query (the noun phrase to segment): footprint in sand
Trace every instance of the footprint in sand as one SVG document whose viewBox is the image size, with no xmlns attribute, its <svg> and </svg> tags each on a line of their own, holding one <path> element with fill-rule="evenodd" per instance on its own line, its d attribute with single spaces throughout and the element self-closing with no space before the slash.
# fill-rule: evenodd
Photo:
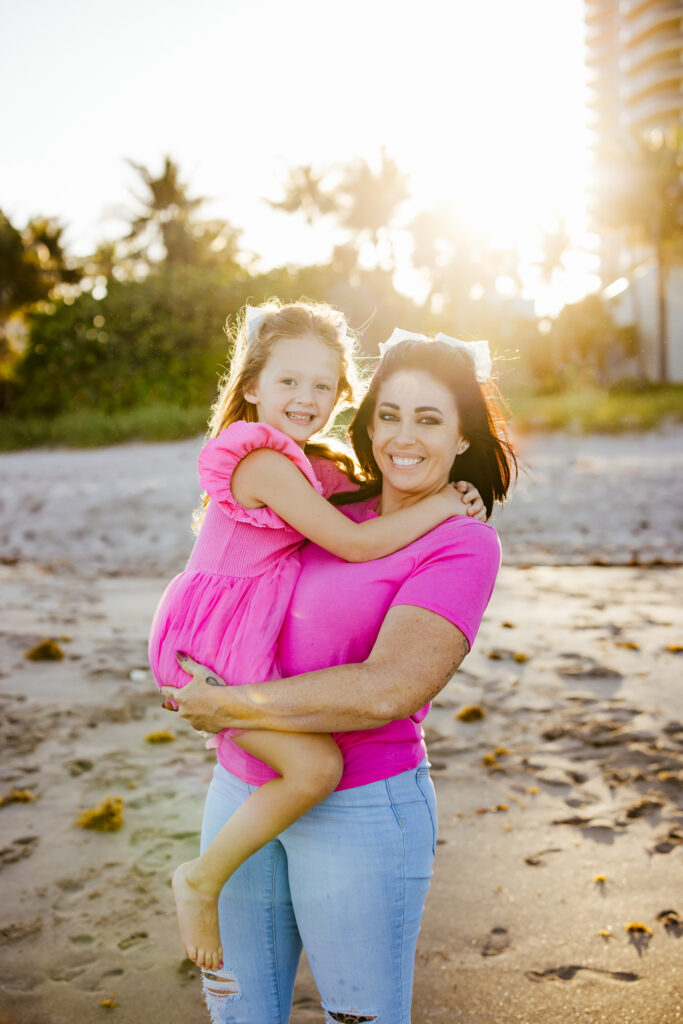
<svg viewBox="0 0 683 1024">
<path fill-rule="evenodd" d="M 507 929 L 503 927 L 497 926 L 491 930 L 481 951 L 481 955 L 485 957 L 498 955 L 504 952 L 510 945 L 510 938 Z"/>
<path fill-rule="evenodd" d="M 615 972 L 600 968 L 588 967 L 581 965 L 564 965 L 559 967 L 549 968 L 544 971 L 525 971 L 526 977 L 533 981 L 555 980 L 570 981 L 574 979 L 579 972 L 584 971 L 599 974 L 620 982 L 633 982 L 639 980 L 640 976 L 632 972 Z"/>
<path fill-rule="evenodd" d="M 17 838 L 7 847 L 0 849 L 0 868 L 28 857 L 32 855 L 38 842 L 38 837 L 32 836 Z"/>
<path fill-rule="evenodd" d="M 0 927 L 0 944 L 4 944 L 13 943 L 35 935 L 41 931 L 43 922 L 39 917 L 32 921 L 26 922 L 12 922 L 6 926 Z"/>
</svg>

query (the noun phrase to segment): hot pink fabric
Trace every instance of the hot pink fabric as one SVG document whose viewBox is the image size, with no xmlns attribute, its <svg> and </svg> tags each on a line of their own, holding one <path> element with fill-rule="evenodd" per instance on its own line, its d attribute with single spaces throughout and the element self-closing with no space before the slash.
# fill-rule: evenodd
<svg viewBox="0 0 683 1024">
<path fill-rule="evenodd" d="M 174 653 L 180 649 L 233 685 L 280 677 L 275 656 L 278 637 L 300 567 L 299 549 L 304 537 L 268 508 L 248 510 L 235 501 L 230 490 L 231 477 L 240 460 L 252 450 L 267 447 L 287 455 L 321 494 L 324 490 L 302 450 L 287 436 L 266 424 L 238 421 L 207 443 L 199 457 L 199 479 L 211 499 L 186 569 L 170 582 L 154 615 L 149 641 L 150 662 L 157 685 L 184 686 L 190 679 L 178 666 Z M 327 486 L 338 484 L 339 471 Z"/>
<path fill-rule="evenodd" d="M 464 516 L 448 520 L 417 541 L 383 559 L 362 563 L 347 563 L 309 542 L 301 550 L 301 567 L 280 637 L 279 653 L 280 669 L 285 677 L 336 665 L 363 662 L 370 654 L 387 611 L 395 605 L 411 605 L 432 611 L 458 626 L 472 645 L 491 595 L 500 563 L 500 547 L 496 531 L 490 526 Z M 417 766 L 426 754 L 420 723 L 429 711 L 429 705 L 407 719 L 395 721 L 379 729 L 334 734 L 344 757 L 344 773 L 338 789 L 346 789 L 387 778 Z M 277 774 L 221 735 L 217 752 L 221 765 L 244 781 L 258 786 Z M 375 516 L 374 500 L 340 508 L 351 518 L 360 522 Z"/>
</svg>

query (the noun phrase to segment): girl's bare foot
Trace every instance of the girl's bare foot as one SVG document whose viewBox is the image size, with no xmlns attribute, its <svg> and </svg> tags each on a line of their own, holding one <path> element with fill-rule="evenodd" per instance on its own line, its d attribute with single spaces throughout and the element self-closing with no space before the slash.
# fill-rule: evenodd
<svg viewBox="0 0 683 1024">
<path fill-rule="evenodd" d="M 223 964 L 223 958 L 218 921 L 217 907 L 218 893 L 199 878 L 196 869 L 197 860 L 182 863 L 173 874 L 172 885 L 175 900 L 180 933 L 188 958 L 206 970 L 218 970 Z"/>
</svg>

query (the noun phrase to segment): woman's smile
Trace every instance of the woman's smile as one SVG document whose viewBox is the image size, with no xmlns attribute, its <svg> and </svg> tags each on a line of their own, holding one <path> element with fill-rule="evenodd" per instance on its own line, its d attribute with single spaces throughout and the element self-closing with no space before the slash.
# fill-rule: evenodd
<svg viewBox="0 0 683 1024">
<path fill-rule="evenodd" d="M 378 393 L 372 432 L 373 454 L 383 477 L 383 511 L 413 502 L 439 490 L 446 485 L 456 456 L 468 446 L 461 434 L 457 408 L 451 391 L 424 371 L 399 371 L 383 383 Z"/>
</svg>

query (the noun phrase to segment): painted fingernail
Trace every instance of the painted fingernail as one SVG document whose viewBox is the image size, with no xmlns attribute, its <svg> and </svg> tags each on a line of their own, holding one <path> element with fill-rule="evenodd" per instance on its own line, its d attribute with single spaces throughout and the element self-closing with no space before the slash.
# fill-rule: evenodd
<svg viewBox="0 0 683 1024">
<path fill-rule="evenodd" d="M 176 654 L 176 658 L 180 661 L 187 660 L 188 656 L 188 655 L 181 651 L 177 651 Z"/>
</svg>

